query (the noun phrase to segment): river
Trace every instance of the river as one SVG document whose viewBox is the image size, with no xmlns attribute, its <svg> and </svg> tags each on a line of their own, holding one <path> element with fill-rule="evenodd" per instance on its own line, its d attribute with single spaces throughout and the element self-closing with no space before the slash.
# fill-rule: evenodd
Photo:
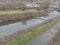
<svg viewBox="0 0 60 45">
<path fill-rule="evenodd" d="M 45 17 L 44 16 L 42 20 L 41 17 L 38 17 L 34 19 L 22 21 L 10 24 L 0 26 L 0 37 L 2 37 L 6 36 L 10 34 L 12 34 L 17 31 L 22 30 L 28 28 L 32 26 L 36 26 L 35 25 L 43 23 L 49 20 L 53 20 L 52 19 L 60 16 L 59 14 L 56 14 L 52 15 L 53 14 L 50 15 Z M 46 45 L 45 43 L 49 41 L 51 38 L 52 37 L 53 37 L 53 36 L 57 31 L 58 30 L 52 30 L 50 31 L 55 31 L 53 33 L 53 35 L 50 33 L 49 32 L 49 31 L 45 32 L 44 35 L 43 35 L 40 37 L 39 37 L 35 40 L 32 41 L 34 42 L 27 45 L 37 45 L 37 43 L 40 45 L 41 45 L 45 44 Z M 49 37 L 50 37 L 50 38 L 49 39 Z M 44 38 L 45 38 L 45 39 L 44 40 Z M 41 40 L 41 41 L 40 42 L 40 40 Z"/>
</svg>

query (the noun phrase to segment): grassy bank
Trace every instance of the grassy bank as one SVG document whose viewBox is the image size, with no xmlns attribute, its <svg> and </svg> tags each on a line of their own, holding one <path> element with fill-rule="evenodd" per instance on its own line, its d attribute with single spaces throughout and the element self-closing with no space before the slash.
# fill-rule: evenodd
<svg viewBox="0 0 60 45">
<path fill-rule="evenodd" d="M 32 10 L 0 10 L 0 15 L 10 14 L 14 14 L 23 13 L 27 13 L 37 11 L 33 9 L 34 10 L 30 9 Z"/>
<path fill-rule="evenodd" d="M 25 34 L 16 38 L 16 39 L 9 41 L 5 44 L 3 45 L 26 45 L 24 43 L 29 40 L 33 38 L 37 35 L 42 33 L 42 32 L 46 30 L 54 24 L 60 21 L 60 18 L 59 18 L 57 19 L 56 19 L 52 21 L 42 25 L 42 26 L 36 28 L 30 32 L 28 32 Z"/>
<path fill-rule="evenodd" d="M 20 19 L 8 21 L 4 22 L 0 22 L 0 26 L 5 25 L 6 25 L 19 22 L 26 21 L 33 19 L 35 17 L 26 17 L 28 18 L 25 18 L 21 19 L 23 18 Z"/>
</svg>

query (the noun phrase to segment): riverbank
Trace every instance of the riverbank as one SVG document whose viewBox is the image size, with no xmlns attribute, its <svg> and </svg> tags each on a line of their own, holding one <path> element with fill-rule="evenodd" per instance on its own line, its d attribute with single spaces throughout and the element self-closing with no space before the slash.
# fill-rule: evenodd
<svg viewBox="0 0 60 45">
<path fill-rule="evenodd" d="M 49 14 L 49 10 L 48 12 L 46 12 L 43 10 L 44 11 L 38 10 L 40 11 L 35 10 L 31 10 L 21 11 L 17 10 L 19 11 L 14 11 L 10 12 L 12 11 L 6 11 L 5 13 L 5 10 L 2 14 L 1 12 L 3 11 L 0 11 L 1 15 L 0 13 L 0 22 L 7 22 L 16 20 L 26 18 L 34 17 L 45 16 Z M 16 13 L 15 14 L 15 12 L 16 12 Z"/>
<path fill-rule="evenodd" d="M 34 12 L 38 10 L 32 9 L 27 9 L 25 10 L 17 9 L 15 10 L 0 10 L 0 15 L 5 15 L 14 14 L 25 13 Z"/>
<path fill-rule="evenodd" d="M 34 18 L 35 17 L 28 17 L 26 18 L 25 18 L 21 19 L 23 18 L 20 19 L 8 21 L 4 22 L 0 22 L 0 26 L 6 25 L 19 22 L 30 20 Z"/>
<path fill-rule="evenodd" d="M 45 23 L 44 25 L 40 26 L 37 28 L 35 27 L 35 29 L 28 31 L 28 33 L 23 33 L 27 31 L 23 31 L 22 35 L 23 34 L 22 36 L 18 36 L 18 37 L 16 37 L 17 35 L 14 34 L 15 35 L 15 37 L 13 37 L 13 40 L 9 41 L 6 44 L 3 45 L 24 45 L 26 41 L 27 41 L 35 37 L 36 35 L 38 35 L 39 33 L 41 33 L 46 30 L 45 29 L 48 29 L 47 27 L 51 27 L 52 26 L 52 23 L 56 23 L 60 21 L 60 18 L 57 19 L 58 18 L 54 19 L 54 21 L 52 20 L 51 22 L 50 21 L 48 23 Z M 13 35 L 10 38 L 8 38 L 9 36 L 7 37 L 7 39 L 10 39 Z M 20 35 L 21 33 L 19 32 Z M 16 38 L 15 37 L 16 37 Z"/>
<path fill-rule="evenodd" d="M 60 30 L 59 30 L 60 29 L 59 26 L 60 26 L 60 22 L 57 23 L 53 25 L 53 26 L 48 29 L 48 30 L 43 33 L 44 33 L 36 37 L 35 39 L 33 39 L 25 45 L 50 45 L 52 41 L 52 42 L 57 34 Z M 59 28 L 59 29 L 58 29 Z"/>
</svg>

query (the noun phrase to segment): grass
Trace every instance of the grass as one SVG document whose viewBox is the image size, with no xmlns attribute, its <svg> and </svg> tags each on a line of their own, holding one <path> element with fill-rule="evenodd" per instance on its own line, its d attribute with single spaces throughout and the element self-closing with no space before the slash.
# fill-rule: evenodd
<svg viewBox="0 0 60 45">
<path fill-rule="evenodd" d="M 37 10 L 32 9 L 34 10 L 30 9 L 32 10 L 23 10 L 25 11 L 21 10 L 0 10 L 0 15 L 9 14 L 13 14 L 22 13 L 33 12 Z"/>
<path fill-rule="evenodd" d="M 36 35 L 40 34 L 47 29 L 52 26 L 52 23 L 54 23 L 54 24 L 58 22 L 60 22 L 60 18 L 56 19 L 52 21 L 42 25 L 42 26 L 36 28 L 30 32 L 28 32 L 25 34 L 16 38 L 16 39 L 9 41 L 5 44 L 3 45 L 26 45 L 24 43 L 30 39 L 35 37 Z"/>
</svg>

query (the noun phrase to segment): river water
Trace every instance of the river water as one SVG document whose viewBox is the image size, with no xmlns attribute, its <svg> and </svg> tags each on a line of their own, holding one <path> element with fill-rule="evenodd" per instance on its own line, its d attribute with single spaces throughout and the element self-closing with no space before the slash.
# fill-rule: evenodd
<svg viewBox="0 0 60 45">
<path fill-rule="evenodd" d="M 52 17 L 54 16 L 50 17 L 46 17 L 46 18 L 47 19 L 43 20 L 39 18 L 29 20 L 20 22 L 18 22 L 11 24 L 0 26 L 0 37 L 7 36 L 5 35 L 11 34 L 19 30 L 22 30 L 28 28 L 32 26 L 34 26 L 38 24 L 40 24 L 51 19 L 56 17 L 57 15 L 56 16 Z"/>
<path fill-rule="evenodd" d="M 3 37 L 7 35 L 12 34 L 17 31 L 22 30 L 28 28 L 32 26 L 34 26 L 38 24 L 40 24 L 44 22 L 52 19 L 56 17 L 59 17 L 60 15 L 56 15 L 58 14 L 54 15 L 56 14 L 44 17 L 44 19 L 42 19 L 39 17 L 38 17 L 34 19 L 29 20 L 25 21 L 27 20 L 23 21 L 14 23 L 6 25 L 0 26 L 0 37 Z M 35 40 L 34 40 L 30 43 L 27 45 L 38 45 L 36 44 L 41 45 L 46 45 L 47 43 L 51 38 L 52 37 L 54 37 L 52 36 L 58 31 L 56 30 L 51 30 L 52 33 L 53 31 L 53 35 L 50 33 L 48 32 L 50 31 L 45 32 L 41 37 L 39 37 Z M 50 38 L 49 39 L 49 37 L 50 37 Z"/>
<path fill-rule="evenodd" d="M 19 30 L 24 30 L 22 29 L 29 28 L 31 26 L 35 25 L 43 21 L 44 20 L 35 19 L 31 19 L 33 20 L 24 21 L 11 24 L 0 26 L 0 37 L 10 34 L 11 34 Z"/>
<path fill-rule="evenodd" d="M 36 19 L 27 20 L 26 22 L 26 20 L 21 22 L 18 22 L 6 25 L 0 26 L 0 37 L 2 37 L 6 35 L 11 34 L 19 30 L 21 30 L 27 28 L 28 28 L 37 24 L 39 24 L 49 20 L 50 19 L 57 17 L 58 15 L 53 16 L 55 15 L 51 16 L 47 16 L 43 18 L 47 18 L 43 20 L 41 19 L 39 18 L 41 17 L 37 17 Z"/>
</svg>

